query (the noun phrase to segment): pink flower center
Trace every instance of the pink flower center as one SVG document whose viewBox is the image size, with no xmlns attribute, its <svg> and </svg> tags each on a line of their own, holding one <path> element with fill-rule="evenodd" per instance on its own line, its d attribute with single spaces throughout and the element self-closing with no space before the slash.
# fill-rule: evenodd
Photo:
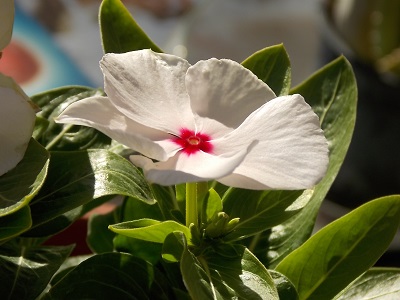
<svg viewBox="0 0 400 300">
<path fill-rule="evenodd" d="M 212 143 L 210 142 L 211 138 L 207 134 L 197 133 L 191 130 L 182 128 L 180 131 L 180 135 L 173 138 L 172 137 L 172 141 L 182 147 L 181 151 L 188 155 L 194 154 L 199 151 L 202 151 L 207 153 L 211 153 L 213 149 Z"/>
</svg>

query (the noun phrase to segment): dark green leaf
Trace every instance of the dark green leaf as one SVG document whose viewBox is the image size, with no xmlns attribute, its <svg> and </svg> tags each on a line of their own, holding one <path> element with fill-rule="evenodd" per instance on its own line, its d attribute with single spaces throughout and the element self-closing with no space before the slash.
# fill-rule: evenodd
<svg viewBox="0 0 400 300">
<path fill-rule="evenodd" d="M 354 281 L 351 285 L 346 288 L 339 296 L 335 297 L 335 300 L 344 300 L 375 299 L 379 300 L 400 299 L 400 268 L 372 268 Z"/>
<path fill-rule="evenodd" d="M 183 232 L 173 232 L 167 236 L 163 244 L 162 251 L 162 256 L 165 261 L 170 262 L 179 262 L 185 249 L 186 245 L 182 237 Z"/>
<path fill-rule="evenodd" d="M 230 218 L 240 218 L 240 222 L 236 226 L 234 231 L 226 236 L 223 240 L 230 241 L 241 239 L 257 234 L 283 222 L 301 210 L 308 202 L 312 195 L 312 191 L 263 191 L 247 190 L 232 188 L 223 196 L 223 210 L 228 214 Z"/>
<path fill-rule="evenodd" d="M 151 265 L 143 260 L 136 258 L 131 255 L 122 253 L 103 253 L 105 254 L 96 255 L 84 261 L 68 273 L 65 277 L 60 280 L 44 295 L 43 299 L 122 299 L 173 299 L 173 293 L 160 272 Z"/>
<path fill-rule="evenodd" d="M 120 207 L 118 207 L 110 212 L 106 214 L 92 214 L 89 219 L 88 226 L 87 243 L 92 252 L 97 254 L 101 253 L 110 252 L 114 251 L 113 238 L 114 240 L 115 234 L 107 228 L 109 225 L 120 221 Z"/>
<path fill-rule="evenodd" d="M 123 53 L 136 50 L 147 49 L 151 49 L 157 52 L 162 52 L 158 46 L 153 43 L 135 21 L 120 0 L 103 0 L 100 9 L 99 17 L 101 34 L 103 48 L 105 53 Z"/>
<path fill-rule="evenodd" d="M 72 250 L 73 246 L 51 247 L 31 247 L 18 244 L 14 241 L 2 245 L 0 249 L 0 288 L 2 299 L 14 299 L 18 300 L 27 299 L 34 299 L 41 294 L 49 282 L 51 278 L 63 262 L 68 256 Z"/>
<path fill-rule="evenodd" d="M 11 238 L 17 236 L 30 228 L 32 224 L 31 213 L 29 205 L 22 206 L 18 210 L 11 214 L 4 216 L 0 218 L 0 242 Z"/>
<path fill-rule="evenodd" d="M 289 91 L 291 83 L 291 70 L 289 57 L 283 45 L 281 44 L 263 49 L 255 53 L 242 62 L 242 65 L 252 71 L 258 78 L 267 83 L 277 96 L 283 95 L 287 95 Z"/>
<path fill-rule="evenodd" d="M 280 300 L 295 300 L 299 299 L 297 292 L 294 286 L 289 280 L 289 279 L 282 274 L 278 272 L 273 270 L 269 270 L 269 272 L 273 280 L 278 292 Z"/>
<path fill-rule="evenodd" d="M 190 295 L 194 299 L 275 299 L 279 299 L 278 294 L 271 276 L 265 268 L 252 253 L 242 246 L 228 246 L 227 256 L 221 247 L 215 251 L 210 249 L 203 254 L 197 257 L 186 248 L 183 253 L 181 260 L 181 269 L 183 278 Z"/>
<path fill-rule="evenodd" d="M 342 164 L 352 137 L 355 122 L 357 99 L 357 92 L 356 83 L 351 66 L 344 57 L 340 57 L 317 72 L 302 84 L 295 88 L 290 92 L 301 94 L 319 116 L 321 125 L 329 144 L 330 158 L 329 166 L 326 174 L 322 181 L 315 188 L 311 200 L 301 212 L 284 223 L 272 228 L 267 234 L 259 237 L 260 247 L 253 250 L 266 266 L 274 267 L 284 257 L 303 243 L 311 235 L 320 206 L 335 178 Z"/>
<path fill-rule="evenodd" d="M 332 298 L 375 263 L 388 247 L 397 231 L 400 223 L 400 196 L 388 196 L 367 203 L 323 228 L 297 249 L 284 258 L 277 267 L 276 270 L 287 276 L 296 287 L 301 299 L 328 299 Z"/>
<path fill-rule="evenodd" d="M 140 171 L 128 161 L 120 156 L 106 150 L 88 150 L 86 151 L 54 152 L 51 159 L 48 178 L 43 187 L 32 203 L 31 207 L 33 222 L 33 228 L 45 223 L 78 207 L 101 197 L 112 195 L 122 195 L 131 196 L 148 203 L 154 203 L 154 199 L 147 197 L 151 194 L 147 183 Z M 25 234 L 28 236 L 39 236 L 50 233 L 29 231 Z"/>
<path fill-rule="evenodd" d="M 48 121 L 45 125 L 43 121 L 36 123 L 35 130 L 36 135 L 39 142 L 48 149 L 55 150 L 82 150 L 92 148 L 104 148 L 109 146 L 111 139 L 102 133 L 93 128 L 68 124 L 58 124 L 53 121 L 69 104 L 88 97 L 99 95 L 104 95 L 102 91 L 95 89 L 84 87 L 75 86 L 71 87 L 66 87 L 53 90 L 33 96 L 31 100 L 41 107 L 41 111 L 38 115 L 38 121 L 42 118 Z"/>
</svg>

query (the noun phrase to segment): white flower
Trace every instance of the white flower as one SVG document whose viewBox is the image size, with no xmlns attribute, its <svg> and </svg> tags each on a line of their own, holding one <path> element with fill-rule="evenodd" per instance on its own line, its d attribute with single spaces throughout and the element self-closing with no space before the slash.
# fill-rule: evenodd
<svg viewBox="0 0 400 300">
<path fill-rule="evenodd" d="M 11 39 L 14 19 L 14 0 L 0 0 L 0 51 L 2 51 L 9 43 Z"/>
<path fill-rule="evenodd" d="M 328 162 L 328 147 L 316 115 L 300 95 L 276 97 L 272 90 L 252 73 L 234 61 L 211 59 L 199 62 L 192 66 L 184 59 L 171 55 L 154 53 L 149 49 L 122 54 L 106 54 L 100 63 L 105 79 L 105 91 L 108 97 L 91 97 L 72 104 L 58 117 L 58 122 L 90 126 L 99 130 L 141 154 L 130 156 L 132 162 L 142 168 L 149 181 L 164 185 L 212 180 L 216 180 L 226 185 L 250 189 L 300 189 L 312 187 L 325 175 Z"/>
<path fill-rule="evenodd" d="M 36 116 L 32 103 L 28 97 L 14 81 L 14 80 L 0 73 L 0 157 L 0 176 L 12 169 L 20 162 L 24 155 L 33 131 Z"/>
</svg>

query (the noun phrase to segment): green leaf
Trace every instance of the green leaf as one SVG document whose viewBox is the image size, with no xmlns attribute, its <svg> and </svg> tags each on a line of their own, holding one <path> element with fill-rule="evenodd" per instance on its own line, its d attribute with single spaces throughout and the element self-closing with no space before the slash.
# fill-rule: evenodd
<svg viewBox="0 0 400 300">
<path fill-rule="evenodd" d="M 296 289 L 293 284 L 289 281 L 289 279 L 282 274 L 274 270 L 269 270 L 269 272 L 273 280 L 278 292 L 280 300 L 298 300 L 299 298 Z"/>
<path fill-rule="evenodd" d="M 279 299 L 278 294 L 271 276 L 265 268 L 257 259 L 253 254 L 244 247 L 239 245 L 233 246 L 226 245 L 228 252 L 227 256 L 222 246 L 217 250 L 207 249 L 209 250 L 197 257 L 192 253 L 188 249 L 183 236 L 181 236 L 181 242 L 184 248 L 180 263 L 183 279 L 192 299 Z"/>
<path fill-rule="evenodd" d="M 218 193 L 212 188 L 210 188 L 206 197 L 202 200 L 201 221 L 205 224 L 207 224 L 217 213 L 221 212 L 223 208 L 222 204 L 222 200 Z"/>
<path fill-rule="evenodd" d="M 84 151 L 56 152 L 52 153 L 49 169 L 48 177 L 43 187 L 31 205 L 33 224 L 33 229 L 58 217 L 80 206 L 102 197 L 113 195 L 120 195 L 131 196 L 148 203 L 154 203 L 154 199 L 147 197 L 151 194 L 149 190 L 148 185 L 141 172 L 128 161 L 120 156 L 106 150 L 88 150 Z M 25 236 L 37 236 L 48 235 L 50 232 L 45 232 L 30 230 Z"/>
<path fill-rule="evenodd" d="M 244 61 L 243 60 L 242 65 L 253 72 L 259 79 L 268 84 L 277 96 L 283 95 L 287 95 L 289 91 L 291 83 L 291 70 L 289 57 L 282 43 L 281 44 L 262 49 L 253 54 Z"/>
<path fill-rule="evenodd" d="M 92 214 L 89 219 L 88 226 L 88 232 L 86 240 L 89 247 L 92 252 L 97 254 L 114 251 L 113 241 L 115 234 L 108 229 L 108 225 L 120 221 L 120 207 L 118 207 L 110 212 L 106 214 Z"/>
<path fill-rule="evenodd" d="M 30 207 L 27 205 L 19 208 L 18 210 L 11 214 L 4 216 L 0 218 L 0 242 L 11 238 L 17 236 L 30 228 L 32 224 L 31 214 Z"/>
<path fill-rule="evenodd" d="M 240 218 L 240 222 L 236 225 L 235 230 L 228 234 L 224 239 L 226 241 L 232 241 L 245 238 L 256 234 L 266 230 L 283 222 L 301 210 L 308 203 L 313 191 L 256 191 L 230 188 L 223 198 L 223 210 L 228 214 L 230 218 Z"/>
<path fill-rule="evenodd" d="M 72 86 L 56 89 L 33 96 L 32 101 L 41 107 L 41 111 L 37 114 L 38 116 L 35 128 L 36 139 L 49 150 L 82 150 L 92 148 L 104 148 L 110 146 L 111 139 L 102 133 L 93 128 L 85 126 L 80 126 L 68 124 L 61 124 L 55 123 L 54 119 L 70 104 L 79 100 L 93 96 L 105 95 L 102 91 L 86 87 Z M 45 121 L 37 121 L 41 119 L 47 120 L 47 124 Z"/>
<path fill-rule="evenodd" d="M 284 258 L 276 268 L 276 270 L 287 276 L 296 287 L 301 299 L 328 299 L 332 298 L 375 263 L 388 247 L 397 231 L 400 223 L 400 196 L 388 196 L 367 203 L 323 228 L 297 249 Z"/>
<path fill-rule="evenodd" d="M 81 263 L 60 280 L 44 295 L 43 299 L 119 299 L 173 299 L 173 294 L 165 279 L 159 271 L 150 264 L 143 260 L 136 258 L 129 254 L 123 253 L 104 253 L 87 259 Z"/>
<path fill-rule="evenodd" d="M 351 140 L 355 122 L 357 101 L 357 90 L 355 78 L 350 64 L 344 57 L 340 57 L 324 67 L 299 86 L 293 89 L 291 93 L 300 93 L 319 116 L 321 125 L 329 144 L 330 158 L 327 174 L 315 188 L 310 201 L 302 211 L 282 224 L 272 228 L 268 233 L 259 238 L 259 248 L 254 249 L 254 253 L 262 260 L 265 265 L 272 267 L 277 265 L 280 260 L 307 240 L 311 235 L 320 206 L 339 171 L 344 159 Z"/>
<path fill-rule="evenodd" d="M 31 139 L 24 156 L 20 163 L 13 169 L 0 177 L 0 217 L 13 213 L 22 207 L 28 204 L 41 188 L 46 177 L 49 159 L 49 153 L 39 144 L 33 139 Z"/>
<path fill-rule="evenodd" d="M 372 268 L 357 279 L 340 294 L 335 300 L 347 300 L 370 299 L 384 300 L 385 299 L 400 299 L 400 268 Z"/>
<path fill-rule="evenodd" d="M 153 43 L 145 33 L 138 25 L 132 17 L 129 12 L 120 0 L 103 0 L 100 9 L 99 18 L 101 35 L 103 47 L 105 53 L 123 53 L 136 50 L 147 49 L 151 49 L 156 52 L 162 52 L 158 46 Z"/>
<path fill-rule="evenodd" d="M 34 299 L 41 294 L 49 282 L 51 278 L 63 262 L 68 256 L 72 250 L 73 246 L 43 247 L 31 247 L 17 244 L 14 240 L 2 245 L 0 249 L 0 286 L 1 294 L 4 299 Z"/>
<path fill-rule="evenodd" d="M 186 240 L 182 237 L 183 233 L 181 232 L 172 232 L 165 238 L 162 249 L 162 256 L 164 260 L 171 263 L 172 262 L 179 262 L 185 249 L 186 245 Z"/>
<path fill-rule="evenodd" d="M 38 143 L 33 139 L 31 139 L 27 149 L 23 158 L 15 168 L 0 177 L 0 240 L 4 240 L 20 234 L 29 229 L 32 223 L 28 204 L 39 191 L 43 184 L 47 175 L 49 160 L 49 153 Z"/>
<path fill-rule="evenodd" d="M 119 234 L 134 238 L 157 243 L 163 243 L 166 237 L 171 233 L 177 231 L 184 233 L 186 237 L 190 242 L 191 238 L 191 234 L 189 228 L 182 224 L 169 220 L 161 222 L 156 220 L 150 219 L 141 219 L 139 220 L 130 221 L 112 225 L 109 226 L 109 229 Z"/>
</svg>

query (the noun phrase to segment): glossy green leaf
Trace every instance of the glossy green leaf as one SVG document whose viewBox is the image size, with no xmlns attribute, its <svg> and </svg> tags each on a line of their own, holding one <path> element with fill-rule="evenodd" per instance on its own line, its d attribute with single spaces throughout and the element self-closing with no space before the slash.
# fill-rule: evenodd
<svg viewBox="0 0 400 300">
<path fill-rule="evenodd" d="M 131 255 L 124 253 L 104 253 L 89 258 L 81 263 L 60 280 L 44 295 L 43 299 L 122 299 L 173 299 L 173 293 L 161 273 L 150 264 L 143 260 L 136 258 Z"/>
<path fill-rule="evenodd" d="M 39 191 L 43 184 L 47 175 L 49 160 L 49 153 L 38 143 L 33 139 L 31 139 L 24 157 L 18 165 L 13 169 L 0 177 L 0 241 L 16 236 L 29 229 L 32 224 L 30 209 L 28 204 Z"/>
<path fill-rule="evenodd" d="M 400 268 L 372 268 L 357 279 L 334 299 L 337 300 L 347 300 L 374 299 L 379 300 L 400 299 Z"/>
<path fill-rule="evenodd" d="M 141 219 L 139 220 L 130 221 L 112 225 L 109 226 L 109 229 L 116 233 L 130 237 L 146 241 L 158 243 L 163 243 L 166 237 L 171 233 L 177 231 L 184 233 L 187 239 L 190 241 L 191 235 L 189 228 L 182 224 L 169 220 L 161 222 L 156 220 L 150 219 Z"/>
<path fill-rule="evenodd" d="M 35 133 L 38 141 L 49 150 L 82 150 L 92 148 L 104 148 L 110 146 L 111 139 L 102 133 L 93 128 L 84 126 L 79 126 L 68 124 L 58 124 L 53 121 L 69 104 L 88 97 L 99 95 L 104 95 L 103 91 L 86 87 L 74 86 L 60 88 L 36 95 L 32 97 L 32 101 L 42 108 L 38 114 L 38 118 L 35 127 Z M 39 122 L 40 118 L 47 120 L 47 124 L 42 124 L 46 121 Z"/>
<path fill-rule="evenodd" d="M 157 52 L 162 52 L 158 46 L 153 43 L 132 17 L 129 12 L 120 0 L 103 0 L 100 9 L 99 18 L 101 35 L 103 47 L 105 53 L 123 53 L 136 50 L 147 49 L 151 49 Z"/>
<path fill-rule="evenodd" d="M 349 146 L 354 128 L 357 102 L 357 90 L 355 78 L 350 64 L 344 57 L 340 57 L 324 67 L 300 85 L 290 92 L 301 94 L 319 116 L 321 125 L 329 144 L 330 158 L 328 169 L 326 175 L 318 185 L 313 188 L 314 192 L 309 203 L 301 212 L 280 225 L 274 227 L 263 235 L 258 237 L 259 246 L 253 250 L 266 266 L 275 267 L 282 258 L 302 244 L 311 235 L 320 206 L 340 169 Z"/>
<path fill-rule="evenodd" d="M 52 153 L 47 180 L 31 206 L 33 222 L 33 229 L 38 226 L 48 222 L 55 218 L 92 201 L 99 198 L 112 195 L 120 195 L 131 196 L 148 203 L 154 203 L 154 199 L 151 196 L 148 185 L 141 172 L 128 161 L 120 156 L 106 150 L 89 150 L 85 151 L 56 152 Z M 26 232 L 26 236 L 40 236 L 49 232 L 32 231 Z"/>
<path fill-rule="evenodd" d="M 282 43 L 281 44 L 262 49 L 253 54 L 244 61 L 243 60 L 242 65 L 252 71 L 258 78 L 267 83 L 277 96 L 283 95 L 287 95 L 289 91 L 291 83 L 291 70 L 289 57 Z"/>
<path fill-rule="evenodd" d="M 226 246 L 228 250 L 228 256 L 222 247 L 215 251 L 210 249 L 204 253 L 197 257 L 185 246 L 180 263 L 183 279 L 192 299 L 279 299 L 273 280 L 269 273 L 253 254 L 244 247 L 236 245 L 237 246 Z M 182 244 L 185 245 L 183 236 L 181 236 Z"/>
<path fill-rule="evenodd" d="M 390 244 L 399 227 L 400 221 L 400 196 L 390 196 L 380 198 L 365 204 L 323 228 L 297 249 L 284 258 L 275 269 L 287 276 L 296 287 L 301 299 L 329 299 L 333 297 L 374 264 L 384 252 Z"/>
<path fill-rule="evenodd" d="M 14 299 L 18 300 L 27 299 L 36 299 L 45 288 L 54 274 L 63 262 L 68 256 L 72 250 L 73 246 L 49 247 L 31 247 L 17 244 L 14 240 L 1 246 L 0 251 L 0 288 L 2 299 Z"/>
<path fill-rule="evenodd" d="M 49 153 L 39 144 L 33 139 L 31 139 L 27 149 L 23 158 L 17 166 L 13 169 L 0 177 L 0 217 L 10 214 L 27 205 L 38 192 L 42 186 L 46 176 L 49 160 Z"/>
<path fill-rule="evenodd" d="M 281 223 L 300 211 L 308 202 L 312 195 L 312 191 L 261 191 L 237 189 L 232 188 L 223 196 L 223 210 L 228 214 L 230 218 L 240 218 L 240 221 L 233 232 L 224 237 L 224 241 L 231 241 L 245 238 L 257 234 Z"/>
</svg>

